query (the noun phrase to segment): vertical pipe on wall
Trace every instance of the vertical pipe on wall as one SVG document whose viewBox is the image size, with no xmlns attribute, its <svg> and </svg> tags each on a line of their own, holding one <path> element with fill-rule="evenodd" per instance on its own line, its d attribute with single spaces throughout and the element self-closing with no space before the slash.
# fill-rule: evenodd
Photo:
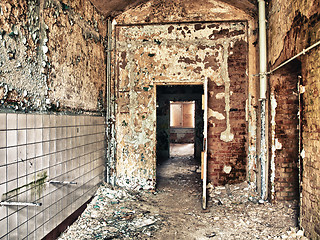
<svg viewBox="0 0 320 240">
<path fill-rule="evenodd" d="M 260 100 L 266 100 L 267 86 L 267 52 L 266 33 L 266 26 L 265 5 L 265 1 L 263 0 L 259 0 L 259 51 L 260 71 Z"/>
<path fill-rule="evenodd" d="M 106 145 L 106 163 L 105 161 L 106 166 L 106 170 L 105 181 L 110 184 L 110 170 L 109 161 L 110 155 L 109 157 L 110 151 L 109 152 L 110 144 L 110 139 L 109 135 L 110 131 L 109 123 L 110 115 L 110 86 L 111 78 L 110 53 L 110 19 L 108 19 L 107 22 L 107 44 L 106 55 L 107 53 L 106 60 Z"/>
<path fill-rule="evenodd" d="M 298 136 L 298 170 L 299 178 L 298 182 L 299 186 L 298 185 L 299 197 L 299 205 L 301 210 L 302 198 L 302 173 L 302 156 L 301 154 L 303 150 L 302 149 L 302 127 L 301 123 L 302 115 L 302 104 L 301 106 L 302 95 L 300 95 L 304 93 L 304 88 L 302 85 L 302 76 L 299 75 L 298 78 L 297 86 L 298 92 Z M 298 226 L 301 226 L 301 212 L 299 212 L 298 221 Z"/>
<path fill-rule="evenodd" d="M 203 189 L 202 204 L 202 208 L 205 209 L 207 208 L 207 151 L 208 153 L 207 146 L 208 143 L 207 142 L 208 122 L 208 80 L 209 79 L 205 78 L 204 85 L 204 94 L 203 103 L 204 117 L 204 121 L 203 140 L 203 157 L 202 161 L 203 173 L 202 171 L 203 177 Z"/>
<path fill-rule="evenodd" d="M 112 81 L 111 72 L 111 63 L 112 41 L 112 23 L 109 17 L 107 21 L 107 56 L 106 69 L 107 73 L 106 100 L 106 117 L 107 127 L 106 131 L 107 141 L 107 145 L 106 168 L 106 182 L 114 185 L 115 181 L 114 172 L 115 168 L 114 141 L 114 119 L 112 115 L 113 113 L 113 102 L 111 98 Z"/>
<path fill-rule="evenodd" d="M 267 141 L 266 110 L 266 106 L 267 84 L 267 56 L 266 33 L 266 28 L 265 5 L 265 0 L 258 0 L 259 12 L 259 43 L 260 75 L 260 91 L 261 113 L 261 132 L 260 151 L 261 173 L 261 199 L 265 200 L 267 195 L 267 176 L 268 170 L 267 145 Z"/>
</svg>

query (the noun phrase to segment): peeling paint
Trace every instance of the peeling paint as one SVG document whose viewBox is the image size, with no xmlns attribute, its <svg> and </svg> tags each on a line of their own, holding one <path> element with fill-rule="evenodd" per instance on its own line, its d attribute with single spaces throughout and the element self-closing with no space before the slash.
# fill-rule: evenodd
<svg viewBox="0 0 320 240">
<path fill-rule="evenodd" d="M 224 79 L 225 85 L 225 105 L 226 119 L 226 123 L 227 127 L 225 131 L 221 133 L 220 138 L 223 141 L 227 142 L 231 142 L 234 138 L 234 134 L 232 132 L 231 134 L 230 117 L 230 80 L 228 70 L 227 68 L 226 68 L 221 71 L 222 77 Z M 224 62 L 223 66 L 228 66 L 227 62 L 228 56 L 228 48 L 230 43 L 228 42 L 224 42 L 223 55 L 223 62 Z"/>
<path fill-rule="evenodd" d="M 275 142 L 275 149 L 278 150 L 282 149 L 282 145 L 276 137 Z"/>
<path fill-rule="evenodd" d="M 208 109 L 209 116 L 211 116 L 217 119 L 218 120 L 224 120 L 225 118 L 225 116 L 221 113 L 218 112 L 211 109 Z"/>
<path fill-rule="evenodd" d="M 213 108 L 209 106 L 209 112 L 208 117 L 211 128 L 216 128 L 218 123 L 213 121 L 222 121 L 228 116 L 225 132 L 221 134 L 226 142 L 230 142 L 235 138 L 231 132 L 230 111 L 237 112 L 244 107 L 231 107 L 231 97 L 235 93 L 231 86 L 228 68 L 229 56 L 235 52 L 228 49 L 234 47 L 234 42 L 246 40 L 245 34 L 237 35 L 231 35 L 227 39 L 220 36 L 225 30 L 231 28 L 235 31 L 244 29 L 245 25 L 241 23 L 216 23 L 214 35 L 218 38 L 212 40 L 208 36 L 213 33 L 212 29 L 206 26 L 211 23 L 202 23 L 195 31 L 180 33 L 183 28 L 194 29 L 197 23 L 180 23 L 182 24 L 158 25 L 117 26 L 116 32 L 117 79 L 119 92 L 117 102 L 118 106 L 117 121 L 117 140 L 118 144 L 117 155 L 117 183 L 135 186 L 139 178 L 143 181 L 154 177 L 151 183 L 155 184 L 155 123 L 156 116 L 155 89 L 149 86 L 166 83 L 173 84 L 201 84 L 204 78 L 208 76 L 209 84 L 209 99 L 221 101 L 219 108 Z M 125 147 L 128 151 L 128 156 L 123 156 L 122 151 Z M 139 169 L 146 169 L 146 175 Z M 224 121 L 218 125 L 220 130 Z M 126 61 L 125 68 L 123 62 L 124 56 Z M 237 161 L 242 164 L 241 156 Z M 121 124 L 124 120 L 128 125 Z M 141 153 L 144 157 L 141 162 Z M 241 145 L 242 151 L 246 150 Z"/>
<path fill-rule="evenodd" d="M 252 107 L 254 103 L 253 104 L 252 98 L 253 98 L 251 94 L 249 94 L 248 99 L 248 103 L 249 109 L 248 113 L 249 117 L 248 122 L 248 133 L 249 137 L 248 156 L 247 172 L 248 174 L 247 178 L 252 184 L 256 185 L 257 179 L 256 172 L 255 172 L 257 168 L 257 150 L 256 141 L 257 127 L 254 123 L 253 125 L 255 118 L 256 120 L 256 112 L 254 108 Z"/>
<path fill-rule="evenodd" d="M 275 137 L 276 132 L 275 134 L 276 123 L 275 118 L 276 114 L 277 102 L 274 93 L 271 93 L 270 95 L 271 115 L 271 153 L 270 164 L 270 168 L 271 176 L 270 174 L 271 192 L 271 199 L 274 200 L 275 198 L 275 188 L 274 184 L 275 178 L 275 152 L 277 148 L 277 144 L 278 140 Z"/>
<path fill-rule="evenodd" d="M 226 174 L 230 174 L 230 173 L 232 169 L 232 167 L 230 166 L 225 165 L 223 168 L 223 170 Z"/>
<path fill-rule="evenodd" d="M 224 93 L 220 93 L 216 94 L 216 99 L 221 99 L 225 98 L 225 93 L 223 92 Z"/>
<path fill-rule="evenodd" d="M 0 9 L 6 9 L 0 19 L 3 24 L 0 27 L 0 71 L 1 79 L 0 84 L 9 86 L 10 91 L 7 97 L 1 97 L 0 107 L 4 110 L 25 111 L 55 111 L 59 108 L 66 109 L 74 108 L 89 110 L 103 109 L 102 101 L 104 93 L 103 75 L 105 71 L 104 60 L 104 46 L 101 40 L 98 24 L 90 27 L 87 20 L 70 8 L 66 11 L 62 2 L 54 0 L 42 1 L 31 0 L 21 3 L 2 1 L 0 5 Z M 82 33 L 85 28 L 85 34 L 89 33 L 91 37 L 84 39 Z M 93 7 L 90 3 L 82 5 L 88 9 Z M 95 16 L 90 16 L 90 21 L 99 15 L 94 11 Z M 96 60 L 96 64 L 90 64 L 92 60 Z M 94 65 L 95 69 L 90 68 L 89 65 Z M 83 60 L 85 64 L 78 65 Z M 86 94 L 81 94 L 82 90 Z"/>
</svg>

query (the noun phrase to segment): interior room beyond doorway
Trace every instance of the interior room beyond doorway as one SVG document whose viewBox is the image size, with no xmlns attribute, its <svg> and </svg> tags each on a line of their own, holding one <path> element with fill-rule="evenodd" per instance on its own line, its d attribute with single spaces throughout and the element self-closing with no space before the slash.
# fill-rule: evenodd
<svg viewBox="0 0 320 240">
<path fill-rule="evenodd" d="M 170 101 L 170 157 L 189 156 L 194 157 L 194 149 L 195 127 L 195 101 Z"/>
</svg>

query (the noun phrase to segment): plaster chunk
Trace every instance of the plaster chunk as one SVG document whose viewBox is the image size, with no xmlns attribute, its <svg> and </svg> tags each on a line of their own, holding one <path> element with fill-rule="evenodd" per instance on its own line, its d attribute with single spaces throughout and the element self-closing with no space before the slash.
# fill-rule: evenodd
<svg viewBox="0 0 320 240">
<path fill-rule="evenodd" d="M 232 167 L 230 166 L 225 165 L 223 169 L 223 170 L 226 174 L 230 174 L 230 173 L 232 169 Z"/>
<path fill-rule="evenodd" d="M 223 99 L 225 97 L 225 93 L 224 92 L 216 94 L 216 99 Z"/>
<path fill-rule="evenodd" d="M 275 142 L 275 148 L 278 150 L 282 149 L 282 145 L 276 137 Z"/>
<path fill-rule="evenodd" d="M 211 109 L 209 109 L 209 116 L 213 116 L 214 117 L 218 120 L 224 120 L 225 118 L 225 116 L 221 113 L 218 112 Z"/>
<path fill-rule="evenodd" d="M 221 133 L 220 138 L 222 141 L 227 142 L 231 142 L 234 138 L 234 134 L 229 131 L 225 130 L 225 131 Z"/>
</svg>

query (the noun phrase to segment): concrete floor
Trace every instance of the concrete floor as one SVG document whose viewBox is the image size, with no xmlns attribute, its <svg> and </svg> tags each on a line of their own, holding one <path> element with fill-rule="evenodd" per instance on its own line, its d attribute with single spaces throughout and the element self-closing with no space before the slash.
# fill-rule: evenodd
<svg viewBox="0 0 320 240">
<path fill-rule="evenodd" d="M 183 144 L 177 143 L 170 143 L 170 157 L 187 156 L 193 156 L 194 154 L 194 144 L 192 143 L 181 143 Z"/>
<path fill-rule="evenodd" d="M 85 212 L 69 230 L 61 236 L 60 240 L 75 239 L 156 239 L 164 240 L 171 239 L 195 240 L 218 239 L 222 240 L 233 239 L 306 239 L 297 236 L 297 206 L 295 202 L 285 202 L 273 205 L 267 202 L 259 204 L 257 200 L 257 194 L 253 191 L 253 187 L 244 182 L 239 184 L 216 187 L 211 186 L 207 189 L 209 197 L 208 207 L 205 211 L 201 207 L 202 183 L 199 170 L 199 163 L 190 157 L 172 157 L 157 166 L 157 183 L 156 192 L 131 192 L 124 194 L 123 189 L 111 190 L 108 186 L 104 186 L 98 191 L 108 193 L 98 195 Z M 116 197 L 110 203 L 102 200 L 111 194 Z M 126 196 L 117 200 L 116 195 Z M 148 222 L 142 228 L 140 222 Z"/>
</svg>

